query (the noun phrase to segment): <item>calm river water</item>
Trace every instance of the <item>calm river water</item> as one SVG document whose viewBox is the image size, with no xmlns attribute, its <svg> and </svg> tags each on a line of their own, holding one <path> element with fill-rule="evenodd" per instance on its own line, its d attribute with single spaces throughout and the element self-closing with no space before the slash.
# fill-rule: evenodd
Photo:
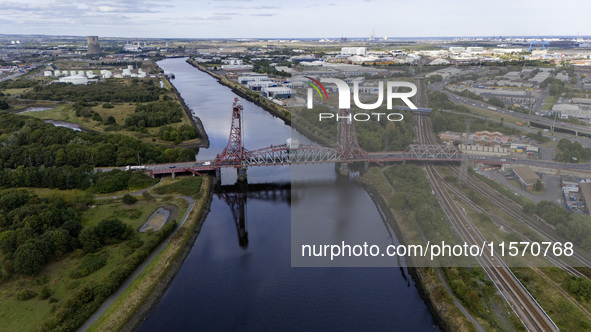
<svg viewBox="0 0 591 332">
<path fill-rule="evenodd" d="M 289 167 L 255 167 L 248 169 L 248 183 L 282 183 L 291 181 L 292 173 L 324 184 L 294 189 L 287 193 L 283 189 L 252 190 L 246 195 L 235 194 L 215 195 L 208 215 L 201 231 L 181 269 L 160 301 L 144 320 L 138 331 L 287 330 L 344 330 L 433 331 L 434 320 L 405 271 L 396 267 L 371 268 L 291 267 L 291 221 L 295 210 L 308 215 L 307 223 L 314 224 L 312 233 L 353 242 L 371 239 L 379 244 L 397 243 L 393 233 L 382 220 L 377 209 L 366 192 L 352 181 L 337 179 L 333 165 L 320 165 L 294 171 Z M 211 143 L 209 149 L 201 149 L 198 160 L 212 159 L 227 145 L 234 93 L 211 77 L 186 63 L 184 58 L 162 60 L 158 64 L 168 73 L 174 73 L 176 77 L 172 82 L 190 107 L 201 118 Z M 259 107 L 244 100 L 245 148 L 252 149 L 283 143 L 293 134 L 291 128 Z M 245 219 L 242 225 L 227 203 L 232 197 L 242 199 Z M 236 171 L 229 170 L 222 174 L 223 184 L 234 184 Z"/>
</svg>

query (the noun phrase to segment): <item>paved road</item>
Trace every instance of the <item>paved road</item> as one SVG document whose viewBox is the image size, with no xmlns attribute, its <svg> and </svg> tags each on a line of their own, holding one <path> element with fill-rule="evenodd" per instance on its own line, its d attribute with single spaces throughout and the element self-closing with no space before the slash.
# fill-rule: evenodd
<svg viewBox="0 0 591 332">
<path fill-rule="evenodd" d="M 0 82 L 12 79 L 20 76 L 26 74 L 22 72 L 18 72 L 8 76 L 0 78 Z"/>
<path fill-rule="evenodd" d="M 533 121 L 551 127 L 555 125 L 556 128 L 561 128 L 566 130 L 584 132 L 591 135 L 591 129 L 587 126 L 574 125 L 536 115 L 531 115 L 502 109 L 492 110 L 488 107 L 493 107 L 484 102 L 478 101 L 457 95 L 444 89 L 447 81 L 432 83 L 429 87 L 432 91 L 438 91 L 446 94 L 453 103 L 464 103 L 468 105 L 490 111 L 494 111 L 500 114 L 510 115 L 519 118 L 524 122 Z"/>
</svg>

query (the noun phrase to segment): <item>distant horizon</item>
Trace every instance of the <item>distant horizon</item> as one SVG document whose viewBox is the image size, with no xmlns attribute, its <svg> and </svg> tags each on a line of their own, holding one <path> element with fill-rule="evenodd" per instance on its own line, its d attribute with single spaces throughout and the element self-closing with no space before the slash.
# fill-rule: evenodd
<svg viewBox="0 0 591 332">
<path fill-rule="evenodd" d="M 331 38 L 366 38 L 372 35 L 379 37 L 394 35 L 396 39 L 417 38 L 441 39 L 456 36 L 474 37 L 483 36 L 564 36 L 591 35 L 587 14 L 591 11 L 591 2 L 576 1 L 526 0 L 521 1 L 499 0 L 492 2 L 475 3 L 458 0 L 423 0 L 419 1 L 397 0 L 346 0 L 318 2 L 311 0 L 280 2 L 269 0 L 204 0 L 197 3 L 189 0 L 170 0 L 165 3 L 155 0 L 24 0 L 17 2 L 13 0 L 0 0 L 0 31 L 7 34 L 69 36 L 74 32 L 78 35 L 120 36 L 111 38 L 243 39 L 261 38 L 276 39 Z"/>
<path fill-rule="evenodd" d="M 236 37 L 160 37 L 118 36 L 86 35 L 49 34 L 40 33 L 0 33 L 0 36 L 33 36 L 56 37 L 74 37 L 85 38 L 89 36 L 98 36 L 98 38 L 137 39 L 169 39 L 173 40 L 178 39 L 205 40 L 294 40 L 320 40 L 324 39 L 331 40 L 339 40 L 342 38 L 360 40 L 369 40 L 368 36 L 363 36 L 323 37 Z M 504 35 L 500 36 L 496 35 L 475 35 L 471 36 L 467 35 L 449 36 L 420 36 L 404 37 L 384 36 L 376 36 L 374 41 L 378 42 L 402 40 L 428 39 L 446 39 L 469 38 L 497 39 L 500 38 L 504 39 L 508 38 L 517 39 L 539 39 L 543 38 L 547 39 L 554 38 L 591 38 L 591 34 L 587 35 Z M 382 39 L 386 37 L 387 40 Z"/>
</svg>

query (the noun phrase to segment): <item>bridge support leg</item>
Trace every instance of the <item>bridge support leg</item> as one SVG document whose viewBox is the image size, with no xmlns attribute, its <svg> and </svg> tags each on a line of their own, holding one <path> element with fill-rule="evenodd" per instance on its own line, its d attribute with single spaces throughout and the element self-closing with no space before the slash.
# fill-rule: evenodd
<svg viewBox="0 0 591 332">
<path fill-rule="evenodd" d="M 349 171 L 350 173 L 349 167 L 347 163 L 336 163 L 335 166 L 337 173 L 343 176 L 349 176 Z"/>
<path fill-rule="evenodd" d="M 365 161 L 363 167 L 364 172 L 367 172 L 369 168 L 369 162 Z"/>
<path fill-rule="evenodd" d="M 215 171 L 215 175 L 216 179 L 219 179 L 217 180 L 221 179 L 221 168 L 216 168 Z"/>
<path fill-rule="evenodd" d="M 174 179 L 175 178 L 175 174 L 177 173 L 173 172 L 172 173 L 172 178 Z"/>
<path fill-rule="evenodd" d="M 237 180 L 240 181 L 246 181 L 247 179 L 247 169 L 246 167 L 242 167 L 237 169 Z"/>
</svg>

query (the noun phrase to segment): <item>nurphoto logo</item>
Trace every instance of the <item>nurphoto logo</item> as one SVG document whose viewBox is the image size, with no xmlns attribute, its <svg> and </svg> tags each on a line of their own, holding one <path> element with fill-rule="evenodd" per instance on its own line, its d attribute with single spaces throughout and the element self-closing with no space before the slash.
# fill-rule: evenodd
<svg viewBox="0 0 591 332">
<path fill-rule="evenodd" d="M 332 83 L 336 85 L 338 93 L 338 109 L 351 109 L 351 89 L 353 92 L 353 101 L 358 108 L 365 110 L 374 110 L 382 106 L 384 99 L 384 81 L 378 82 L 378 96 L 377 101 L 371 104 L 365 104 L 360 101 L 359 94 L 359 83 L 354 80 L 352 90 L 346 82 L 340 79 L 332 78 L 321 78 L 320 81 L 306 76 L 310 80 L 314 83 L 305 82 L 312 87 L 307 89 L 307 109 L 313 109 L 313 92 L 315 89 L 321 99 L 328 99 L 328 95 L 323 83 Z M 413 97 L 417 93 L 417 88 L 415 84 L 409 82 L 399 81 L 386 81 L 386 95 L 387 109 L 391 110 L 393 106 L 393 99 L 401 99 L 410 109 L 418 109 L 409 98 Z M 342 119 L 350 121 L 369 121 L 372 117 L 380 121 L 383 117 L 389 121 L 402 121 L 404 117 L 401 113 L 360 113 L 350 114 L 343 116 L 333 113 L 319 113 L 319 120 L 335 118 L 338 121 Z M 412 90 L 408 92 L 398 92 L 398 87 L 406 87 Z"/>
</svg>

